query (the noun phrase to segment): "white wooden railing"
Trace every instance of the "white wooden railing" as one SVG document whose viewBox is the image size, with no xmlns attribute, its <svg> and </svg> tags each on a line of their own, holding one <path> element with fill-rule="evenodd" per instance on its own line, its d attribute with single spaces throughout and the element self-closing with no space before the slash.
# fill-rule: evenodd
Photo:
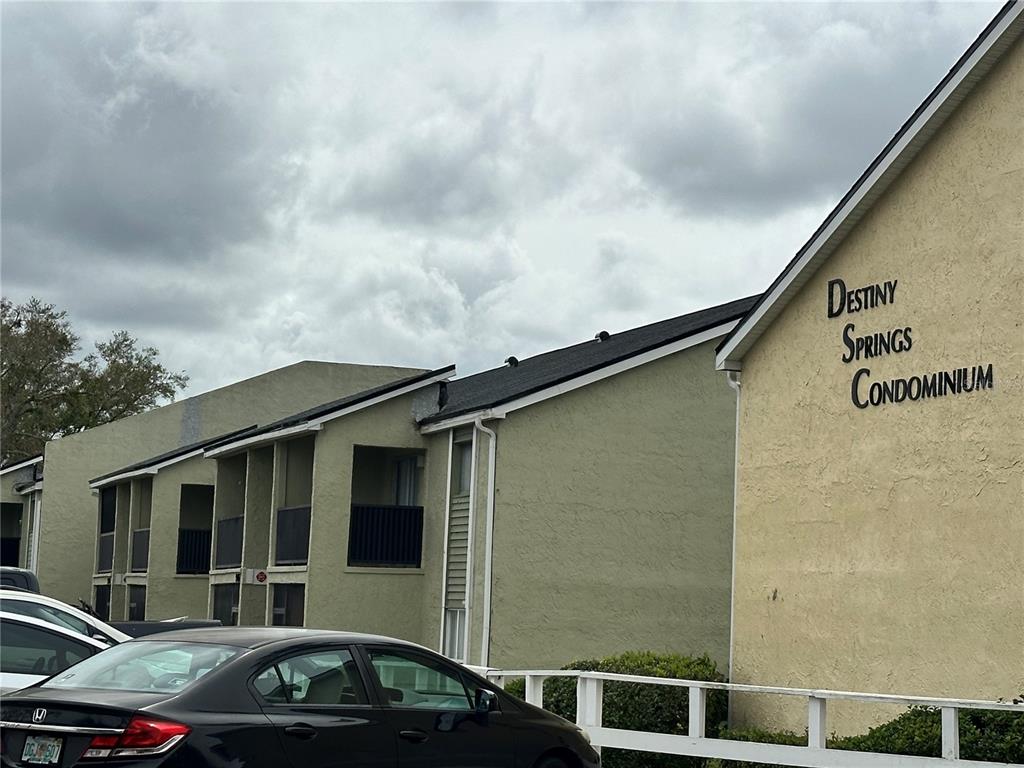
<svg viewBox="0 0 1024 768">
<path fill-rule="evenodd" d="M 571 670 L 513 670 L 476 668 L 477 672 L 501 687 L 510 679 L 525 678 L 525 701 L 541 707 L 545 680 L 555 677 L 571 677 L 577 680 L 577 725 L 586 730 L 594 746 L 670 754 L 818 768 L 1005 768 L 1006 764 L 961 759 L 959 747 L 959 709 L 1006 710 L 1024 713 L 1024 703 L 1015 703 L 762 686 L 687 680 Z M 827 703 L 830 699 L 888 705 L 935 707 L 941 711 L 941 757 L 921 757 L 827 749 Z M 706 737 L 706 704 L 709 689 L 748 694 L 772 694 L 806 699 L 808 744 L 804 746 L 753 743 Z M 607 728 L 602 725 L 603 688 L 605 681 L 629 682 L 646 685 L 686 687 L 689 695 L 689 720 L 687 735 L 668 734 Z"/>
</svg>

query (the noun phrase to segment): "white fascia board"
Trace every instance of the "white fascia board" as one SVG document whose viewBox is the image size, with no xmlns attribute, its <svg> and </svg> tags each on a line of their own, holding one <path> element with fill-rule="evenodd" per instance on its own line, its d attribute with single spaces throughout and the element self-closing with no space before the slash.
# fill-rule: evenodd
<svg viewBox="0 0 1024 768">
<path fill-rule="evenodd" d="M 5 467 L 0 471 L 0 475 L 2 475 L 25 468 L 33 466 L 43 461 L 43 456 L 38 456 L 33 458 L 24 460 L 15 464 Z"/>
<path fill-rule="evenodd" d="M 16 492 L 20 495 L 28 495 L 34 492 L 38 491 L 42 491 L 44 482 L 40 481 L 33 484 Z"/>
<path fill-rule="evenodd" d="M 135 478 L 156 475 L 161 469 L 204 454 L 203 449 L 199 448 L 193 451 L 170 458 L 162 462 L 147 467 L 129 471 L 122 473 L 90 483 L 90 488 L 96 489 Z"/>
<path fill-rule="evenodd" d="M 754 312 L 743 320 L 739 332 L 726 343 L 716 357 L 716 369 L 721 370 L 740 370 L 743 352 L 733 355 L 737 348 L 784 296 L 788 296 L 798 278 L 805 278 L 795 287 L 801 287 L 811 276 L 803 274 L 808 267 L 831 254 L 883 190 L 874 187 L 903 159 L 901 170 L 923 146 L 924 142 L 917 144 L 916 139 L 964 83 L 971 89 L 978 79 L 971 76 L 976 66 L 987 57 L 993 46 L 1024 11 L 1024 2 L 1013 6 L 990 32 L 956 74 L 942 89 L 850 198 L 829 224 L 811 243 L 799 260 Z M 821 253 L 826 246 L 830 246 L 827 253 Z M 903 157 L 910 149 L 911 157 Z M 868 205 L 862 205 L 869 196 Z M 840 235 L 833 240 L 838 231 Z"/>
<path fill-rule="evenodd" d="M 246 447 L 275 441 L 298 434 L 319 431 L 325 423 L 410 393 L 450 378 L 454 375 L 454 370 L 448 370 L 434 376 L 379 395 L 343 408 L 320 417 L 302 423 L 298 425 L 257 435 L 228 443 L 205 452 L 205 456 L 209 458 L 237 452 Z"/>
<path fill-rule="evenodd" d="M 310 423 L 306 422 L 298 425 L 256 435 L 226 444 L 204 452 L 205 458 L 214 458 L 235 453 L 250 447 L 305 433 L 314 432 L 321 430 L 321 425 L 312 426 Z"/>
<path fill-rule="evenodd" d="M 514 400 L 490 408 L 468 413 L 421 427 L 421 434 L 429 434 L 472 424 L 477 420 L 502 419 L 512 412 L 591 384 L 724 336 L 737 326 L 739 320 L 734 320 L 640 354 Z"/>
</svg>

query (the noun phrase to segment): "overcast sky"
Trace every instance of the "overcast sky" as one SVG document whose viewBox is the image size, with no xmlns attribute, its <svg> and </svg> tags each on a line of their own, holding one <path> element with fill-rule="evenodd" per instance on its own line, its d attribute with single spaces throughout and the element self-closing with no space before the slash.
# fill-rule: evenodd
<svg viewBox="0 0 1024 768">
<path fill-rule="evenodd" d="M 160 349 L 167 366 L 191 374 L 190 395 L 303 358 L 436 367 L 455 361 L 463 375 L 567 344 L 759 292 L 767 286 L 872 158 L 997 11 L 998 4 L 310 4 L 2 4 L 2 291 L 16 302 L 33 295 L 67 309 L 83 340 L 92 342 L 121 327 Z"/>
</svg>

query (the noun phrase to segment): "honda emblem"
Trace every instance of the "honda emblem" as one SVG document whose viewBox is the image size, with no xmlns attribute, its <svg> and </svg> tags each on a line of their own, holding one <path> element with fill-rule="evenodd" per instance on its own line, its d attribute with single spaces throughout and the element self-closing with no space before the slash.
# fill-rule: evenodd
<svg viewBox="0 0 1024 768">
<path fill-rule="evenodd" d="M 38 708 L 33 711 L 32 719 L 34 723 L 39 723 L 43 722 L 47 714 L 47 710 L 44 708 Z"/>
</svg>

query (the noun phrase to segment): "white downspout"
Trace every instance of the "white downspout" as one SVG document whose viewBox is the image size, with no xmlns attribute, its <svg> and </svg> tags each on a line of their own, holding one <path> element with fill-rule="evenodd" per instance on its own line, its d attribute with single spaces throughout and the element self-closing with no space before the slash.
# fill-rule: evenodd
<svg viewBox="0 0 1024 768">
<path fill-rule="evenodd" d="M 448 549 L 450 530 L 451 497 L 454 442 L 454 429 L 448 431 L 448 449 L 445 500 L 445 511 L 443 535 L 442 573 L 441 578 L 442 587 L 441 594 L 441 609 L 438 652 L 444 653 L 445 628 L 447 601 Z"/>
<path fill-rule="evenodd" d="M 474 427 L 471 442 L 470 483 L 466 573 L 466 589 L 464 601 L 465 619 L 465 626 L 463 632 L 463 656 L 462 663 L 470 664 L 471 615 L 474 587 L 473 565 L 475 532 L 476 502 L 478 494 L 476 493 L 477 471 L 477 432 Z"/>
<path fill-rule="evenodd" d="M 736 408 L 734 446 L 734 467 L 733 512 L 731 566 L 730 605 L 729 640 L 728 680 L 733 683 L 733 658 L 734 652 L 735 618 L 736 556 L 736 533 L 737 523 L 739 458 L 741 382 L 739 371 L 727 371 L 727 379 L 729 386 L 735 390 L 736 396 Z M 733 721 L 732 714 L 733 697 L 730 692 L 728 700 L 727 722 L 731 725 Z"/>
<path fill-rule="evenodd" d="M 493 543 L 493 533 L 495 513 L 496 434 L 493 430 L 483 426 L 481 418 L 477 418 L 474 424 L 475 428 L 488 435 L 489 439 L 488 458 L 487 505 L 487 514 L 485 532 L 483 618 L 481 646 L 480 665 L 484 667 L 489 667 L 489 640 L 491 620 Z"/>
</svg>

